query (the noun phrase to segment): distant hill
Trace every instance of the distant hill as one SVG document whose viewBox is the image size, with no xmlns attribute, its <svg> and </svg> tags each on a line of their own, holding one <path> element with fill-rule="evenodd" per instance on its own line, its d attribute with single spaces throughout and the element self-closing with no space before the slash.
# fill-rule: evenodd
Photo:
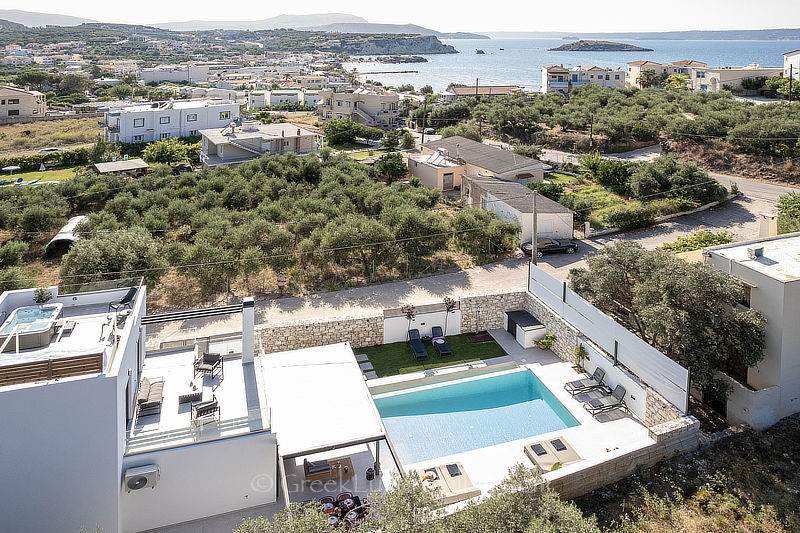
<svg viewBox="0 0 800 533">
<path fill-rule="evenodd" d="M 366 19 L 354 15 L 339 13 L 326 13 L 322 14 L 294 15 L 285 14 L 265 19 L 245 21 L 211 21 L 195 20 L 179 22 L 171 22 L 150 24 L 155 27 L 177 31 L 210 30 L 218 29 L 231 30 L 265 30 L 283 28 L 305 29 L 316 26 L 334 23 L 367 23 Z"/>
<path fill-rule="evenodd" d="M 15 30 L 24 29 L 25 27 L 24 25 L 6 20 L 4 19 L 0 19 L 0 30 Z"/>
<path fill-rule="evenodd" d="M 410 34 L 433 35 L 441 39 L 488 39 L 488 36 L 478 34 L 461 32 L 449 33 L 445 33 L 434 30 L 413 24 L 383 24 L 363 22 L 364 23 L 331 23 L 323 25 L 306 28 L 320 31 L 345 33 Z"/>
<path fill-rule="evenodd" d="M 565 44 L 555 48 L 550 48 L 549 51 L 609 51 L 613 52 L 622 51 L 637 51 L 641 52 L 648 51 L 653 51 L 653 49 L 645 48 L 627 44 L 608 41 L 586 40 L 580 40 L 569 44 Z"/>
<path fill-rule="evenodd" d="M 66 26 L 76 26 L 83 23 L 96 22 L 95 20 L 66 15 L 24 11 L 13 9 L 0 9 L 0 19 L 2 19 L 29 27 L 43 27 L 47 25 Z"/>
<path fill-rule="evenodd" d="M 588 39 L 606 40 L 610 39 L 629 40 L 800 40 L 800 28 L 788 29 L 737 30 L 697 30 L 658 32 L 636 32 L 602 33 L 555 32 L 551 31 L 545 32 L 487 32 L 490 37 L 499 39 L 506 38 L 510 39 L 521 38 L 561 38 L 569 40 Z"/>
</svg>

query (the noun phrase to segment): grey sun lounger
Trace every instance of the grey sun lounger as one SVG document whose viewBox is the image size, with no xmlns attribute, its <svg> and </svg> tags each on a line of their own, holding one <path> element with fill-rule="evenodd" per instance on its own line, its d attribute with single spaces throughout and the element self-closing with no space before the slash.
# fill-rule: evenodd
<svg viewBox="0 0 800 533">
<path fill-rule="evenodd" d="M 525 453 L 541 473 L 552 471 L 554 466 L 558 463 L 564 466 L 580 461 L 581 458 L 563 437 L 559 436 L 548 440 L 526 445 L 524 448 Z"/>
<path fill-rule="evenodd" d="M 446 339 L 444 335 L 443 330 L 440 326 L 433 326 L 432 329 L 432 337 L 431 342 L 434 347 L 437 351 L 440 356 L 451 355 L 452 352 Z"/>
<path fill-rule="evenodd" d="M 611 394 L 597 399 L 590 400 L 584 403 L 584 408 L 594 416 L 594 415 L 619 408 L 623 408 L 627 409 L 624 399 L 626 391 L 621 385 L 617 385 Z"/>
<path fill-rule="evenodd" d="M 428 355 L 427 351 L 421 339 L 420 334 L 418 329 L 412 329 L 408 331 L 409 337 L 408 343 L 411 348 L 414 355 L 416 359 L 426 358 Z"/>
<path fill-rule="evenodd" d="M 607 389 L 606 385 L 603 382 L 605 375 L 605 371 L 598 366 L 594 371 L 591 377 L 569 382 L 564 385 L 564 389 L 569 392 L 574 396 L 577 394 L 599 389 Z"/>
</svg>

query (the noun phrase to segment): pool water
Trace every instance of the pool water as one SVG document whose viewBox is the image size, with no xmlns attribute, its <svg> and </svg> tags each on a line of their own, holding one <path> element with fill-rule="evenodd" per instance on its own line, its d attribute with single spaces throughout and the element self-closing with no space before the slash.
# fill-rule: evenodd
<svg viewBox="0 0 800 533">
<path fill-rule="evenodd" d="M 428 388 L 376 396 L 374 400 L 392 443 L 403 466 L 427 460 L 530 437 L 578 425 L 577 421 L 530 370 L 512 372 Z"/>
<path fill-rule="evenodd" d="M 0 334 L 5 335 L 11 333 L 16 325 L 20 325 L 19 332 L 23 333 L 27 332 L 34 323 L 41 320 L 52 320 L 57 312 L 59 307 L 51 305 L 49 306 L 31 306 L 19 308 L 9 318 L 0 329 Z M 35 324 L 35 330 L 43 327 L 43 323 Z"/>
</svg>

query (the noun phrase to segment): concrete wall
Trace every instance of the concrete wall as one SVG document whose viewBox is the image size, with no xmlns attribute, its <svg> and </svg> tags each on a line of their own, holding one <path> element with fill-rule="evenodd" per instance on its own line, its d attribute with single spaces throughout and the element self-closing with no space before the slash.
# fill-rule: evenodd
<svg viewBox="0 0 800 533">
<path fill-rule="evenodd" d="M 155 487 L 129 492 L 122 488 L 121 503 L 122 533 L 131 533 L 275 502 L 277 486 L 277 446 L 275 434 L 259 433 L 246 436 L 125 457 L 124 469 L 154 464 L 160 468 L 160 479 Z"/>
<path fill-rule="evenodd" d="M 297 321 L 279 325 L 264 325 L 256 327 L 256 336 L 261 339 L 262 345 L 266 353 L 271 353 L 344 342 L 349 342 L 353 348 L 383 344 L 383 315 L 372 315 L 363 317 L 340 319 Z"/>
</svg>

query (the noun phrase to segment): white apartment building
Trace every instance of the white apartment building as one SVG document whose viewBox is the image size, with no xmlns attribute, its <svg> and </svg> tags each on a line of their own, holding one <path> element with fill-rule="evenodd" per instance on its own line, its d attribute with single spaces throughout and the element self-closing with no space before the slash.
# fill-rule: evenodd
<svg viewBox="0 0 800 533">
<path fill-rule="evenodd" d="M 800 329 L 796 326 L 800 314 L 800 233 L 796 233 L 745 242 L 740 242 L 703 249 L 704 260 L 715 270 L 722 271 L 739 280 L 745 287 L 745 295 L 741 306 L 759 311 L 766 319 L 766 346 L 764 359 L 754 367 L 729 370 L 726 378 L 732 388 L 726 407 L 726 416 L 731 423 L 746 423 L 758 430 L 768 427 L 782 418 L 800 411 Z"/>
<path fill-rule="evenodd" d="M 328 89 L 319 92 L 320 100 L 317 105 L 317 112 L 322 123 L 332 119 L 349 118 L 355 122 L 369 126 L 385 129 L 392 129 L 397 128 L 400 103 L 399 95 L 377 88 L 360 87 L 352 90 L 339 91 Z"/>
<path fill-rule="evenodd" d="M 787 78 L 792 77 L 793 79 L 800 80 L 800 49 L 791 51 L 784 54 L 784 62 L 783 77 Z"/>
<path fill-rule="evenodd" d="M 240 105 L 235 102 L 213 99 L 202 100 L 174 100 L 149 104 L 139 104 L 111 109 L 104 114 L 104 120 L 101 124 L 104 129 L 105 139 L 110 142 L 147 142 L 179 137 L 199 135 L 200 130 L 211 128 L 222 128 L 240 117 Z"/>
<path fill-rule="evenodd" d="M 256 91 L 248 93 L 248 105 L 249 109 L 260 109 L 271 106 L 295 103 L 311 107 L 316 107 L 317 103 L 322 99 L 320 91 L 315 90 L 293 89 L 280 89 L 282 90 L 264 91 Z"/>
<path fill-rule="evenodd" d="M 648 70 L 656 73 L 659 77 L 680 74 L 687 77 L 687 88 L 697 92 L 716 92 L 727 89 L 735 89 L 740 88 L 743 80 L 765 76 L 768 77 L 781 76 L 783 72 L 783 67 L 763 67 L 756 63 L 740 67 L 710 67 L 705 63 L 693 60 L 682 60 L 667 64 L 648 61 L 637 61 L 628 63 L 627 86 L 641 88 L 638 79 L 641 73 Z"/>
<path fill-rule="evenodd" d="M 550 65 L 542 68 L 542 83 L 541 92 L 546 93 L 558 92 L 565 95 L 569 94 L 573 88 L 589 84 L 615 88 L 625 88 L 626 72 L 620 69 L 609 69 L 595 66 L 585 67 L 578 66 L 566 69 L 563 65 Z"/>
</svg>

